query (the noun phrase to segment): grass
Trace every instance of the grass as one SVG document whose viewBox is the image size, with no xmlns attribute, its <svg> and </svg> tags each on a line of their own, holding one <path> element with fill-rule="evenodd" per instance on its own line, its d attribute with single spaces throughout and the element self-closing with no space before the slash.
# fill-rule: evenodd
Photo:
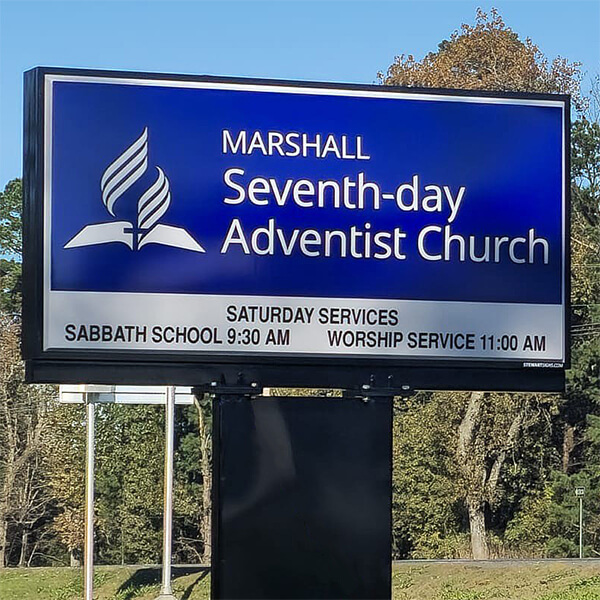
<svg viewBox="0 0 600 600">
<path fill-rule="evenodd" d="M 488 563 L 410 563 L 394 566 L 392 577 L 393 600 L 600 600 L 600 562 L 587 563 L 549 562 L 515 564 L 511 565 Z M 82 569 L 58 568 L 38 568 L 34 569 L 0 569 L 0 599 L 5 600 L 80 600 L 82 593 Z M 95 570 L 95 599 L 100 600 L 155 600 L 160 590 L 160 573 L 158 569 L 141 567 L 100 567 Z M 199 568 L 173 568 L 173 588 L 178 600 L 208 600 L 210 591 L 210 578 L 206 570 Z"/>
<path fill-rule="evenodd" d="M 5 600 L 78 600 L 82 597 L 83 585 L 82 570 L 77 568 L 33 568 L 31 569 L 0 569 L 0 599 Z M 160 572 L 157 568 L 100 566 L 96 570 L 94 578 L 94 595 L 97 600 L 154 600 L 160 591 Z M 180 600 L 191 600 L 208 599 L 210 590 L 210 577 L 205 569 L 185 569 L 174 567 L 173 589 Z"/>
</svg>

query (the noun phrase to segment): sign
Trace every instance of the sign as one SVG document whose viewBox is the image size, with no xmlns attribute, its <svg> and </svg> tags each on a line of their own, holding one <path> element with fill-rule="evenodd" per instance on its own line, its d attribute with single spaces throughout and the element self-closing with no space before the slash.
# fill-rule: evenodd
<svg viewBox="0 0 600 600">
<path fill-rule="evenodd" d="M 49 69 L 36 69 L 26 74 L 27 145 L 25 153 L 27 202 L 26 309 L 26 351 L 31 365 L 109 361 L 163 364 L 174 359 L 199 366 L 210 363 L 310 365 L 343 364 L 352 367 L 438 365 L 537 371 L 562 370 L 567 362 L 567 215 L 568 97 L 552 95 L 506 95 L 390 88 Z"/>
<path fill-rule="evenodd" d="M 583 487 L 576 487 L 575 492 L 575 496 L 578 497 L 583 497 L 585 493 L 585 488 Z"/>
<path fill-rule="evenodd" d="M 138 386 L 116 385 L 59 385 L 59 402 L 67 404 L 84 404 L 88 396 L 92 395 L 93 403 L 136 404 L 166 405 L 167 388 L 163 386 Z M 175 392 L 175 405 L 193 405 L 193 395 L 190 387 L 176 387 Z"/>
</svg>

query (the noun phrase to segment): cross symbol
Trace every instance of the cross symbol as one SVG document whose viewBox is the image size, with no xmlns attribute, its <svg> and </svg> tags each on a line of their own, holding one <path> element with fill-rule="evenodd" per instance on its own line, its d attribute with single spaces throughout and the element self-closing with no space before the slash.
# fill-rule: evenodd
<svg viewBox="0 0 600 600">
<path fill-rule="evenodd" d="M 143 237 L 149 230 L 148 228 L 138 228 L 137 224 L 131 223 L 132 227 L 124 228 L 124 233 L 131 233 L 133 241 L 133 250 L 136 251 L 139 249 L 139 242 Z"/>
</svg>

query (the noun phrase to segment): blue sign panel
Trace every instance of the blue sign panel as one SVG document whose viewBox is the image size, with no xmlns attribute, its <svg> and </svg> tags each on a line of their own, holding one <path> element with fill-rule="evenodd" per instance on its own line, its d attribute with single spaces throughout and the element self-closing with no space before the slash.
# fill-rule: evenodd
<svg viewBox="0 0 600 600">
<path fill-rule="evenodd" d="M 462 99 L 332 96 L 248 90 L 198 89 L 105 83 L 56 82 L 53 91 L 52 240 L 52 289 L 65 290 L 365 298 L 561 304 L 562 292 L 562 206 L 563 106 L 466 101 Z M 133 232 L 122 233 L 111 243 L 88 245 L 77 250 L 71 240 L 85 225 L 121 222 L 135 224 L 140 216 L 141 197 L 164 178 L 166 192 L 148 224 L 182 226 L 190 246 L 186 252 L 145 234 L 132 252 Z M 139 149 L 108 177 L 104 194 L 100 182 L 109 165 L 131 147 Z"/>
<path fill-rule="evenodd" d="M 211 354 L 367 357 L 405 359 L 493 360 L 562 366 L 565 361 L 565 124 L 568 116 L 564 97 L 499 97 L 484 95 L 308 85 L 66 74 L 46 74 L 44 81 L 44 324 L 44 350 L 130 350 Z"/>
</svg>

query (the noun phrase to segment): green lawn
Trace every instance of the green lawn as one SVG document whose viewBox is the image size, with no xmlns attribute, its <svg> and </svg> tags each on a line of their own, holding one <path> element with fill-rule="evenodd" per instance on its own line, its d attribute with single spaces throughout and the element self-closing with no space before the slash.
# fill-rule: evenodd
<svg viewBox="0 0 600 600">
<path fill-rule="evenodd" d="M 584 563 L 529 563 L 517 566 L 490 563 L 420 564 L 411 563 L 393 567 L 393 600 L 600 600 L 600 562 L 591 561 Z M 36 569 L 0 569 L 0 599 L 5 600 L 80 600 L 82 591 L 81 569 L 57 568 L 40 568 Z M 158 594 L 160 571 L 152 568 L 120 567 L 97 567 L 95 579 L 95 597 L 99 600 L 154 600 Z M 210 578 L 206 571 L 174 568 L 174 589 L 179 600 L 204 600 L 209 598 Z"/>
</svg>

